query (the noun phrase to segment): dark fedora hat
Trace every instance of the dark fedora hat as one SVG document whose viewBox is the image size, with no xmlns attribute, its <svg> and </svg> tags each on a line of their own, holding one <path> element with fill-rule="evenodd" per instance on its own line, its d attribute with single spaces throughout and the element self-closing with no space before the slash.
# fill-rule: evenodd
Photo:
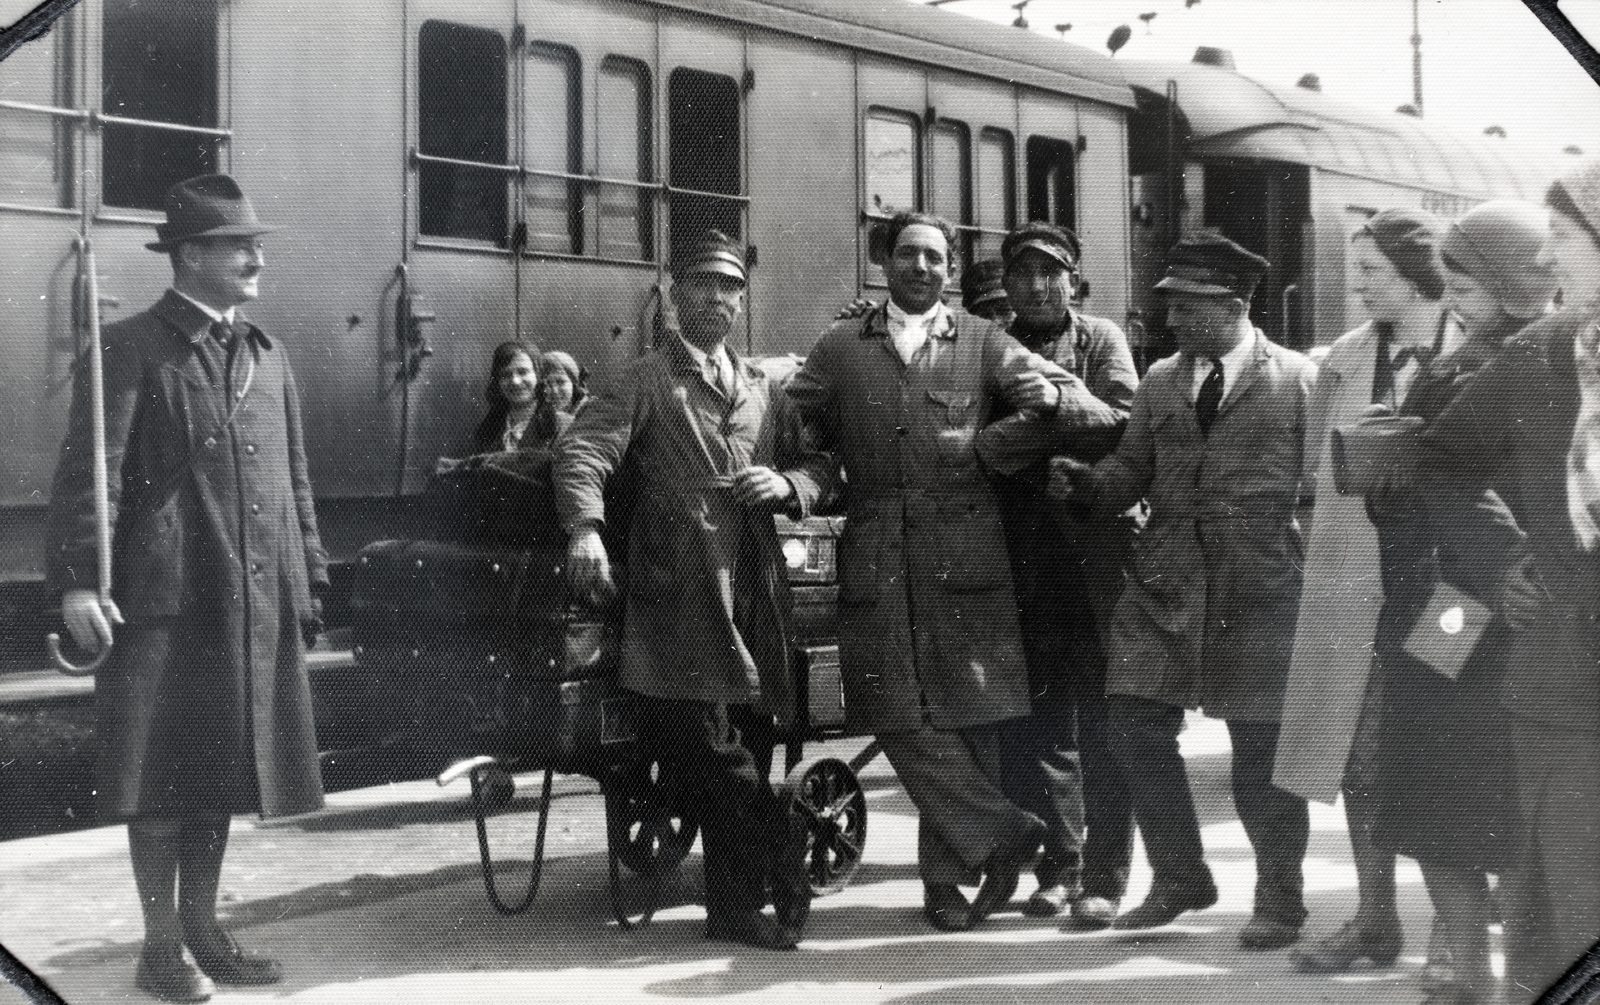
<svg viewBox="0 0 1600 1005">
<path fill-rule="evenodd" d="M 208 238 L 256 236 L 281 229 L 260 223 L 251 204 L 235 181 L 226 174 L 210 174 L 187 179 L 172 186 L 165 195 L 166 223 L 157 227 L 159 240 L 145 245 L 149 250 L 167 252 L 182 241 Z"/>
</svg>

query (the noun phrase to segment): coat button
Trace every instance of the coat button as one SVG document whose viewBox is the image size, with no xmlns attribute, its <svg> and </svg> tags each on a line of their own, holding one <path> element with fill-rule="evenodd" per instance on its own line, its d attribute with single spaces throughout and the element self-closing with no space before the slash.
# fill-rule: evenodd
<svg viewBox="0 0 1600 1005">
<path fill-rule="evenodd" d="M 250 510 L 252 514 L 259 514 L 262 508 L 260 503 L 252 503 L 250 506 Z"/>
<path fill-rule="evenodd" d="M 896 427 L 896 433 L 901 436 L 906 436 L 908 433 L 908 427 L 901 425 Z"/>
<path fill-rule="evenodd" d="M 214 449 L 217 445 L 217 441 L 215 437 L 208 437 L 204 442 L 204 447 L 208 449 Z"/>
<path fill-rule="evenodd" d="M 257 453 L 257 448 L 255 444 L 252 443 L 245 446 L 244 451 L 247 455 L 253 455 Z"/>
<path fill-rule="evenodd" d="M 262 571 L 263 567 L 260 562 L 253 562 L 251 565 L 251 573 L 254 575 L 259 575 Z"/>
</svg>

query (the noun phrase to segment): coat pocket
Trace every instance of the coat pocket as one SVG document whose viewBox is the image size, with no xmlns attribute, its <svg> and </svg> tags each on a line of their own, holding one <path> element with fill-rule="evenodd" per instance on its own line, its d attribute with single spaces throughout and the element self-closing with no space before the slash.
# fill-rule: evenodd
<svg viewBox="0 0 1600 1005">
<path fill-rule="evenodd" d="M 936 390 L 926 391 L 932 412 L 930 425 L 939 459 L 947 465 L 964 465 L 976 462 L 974 446 L 977 429 L 978 396 L 971 392 Z"/>
<path fill-rule="evenodd" d="M 939 501 L 936 511 L 934 540 L 938 543 L 939 553 L 931 558 L 935 578 L 947 593 L 983 593 L 1009 584 L 1009 556 L 997 507 L 979 498 L 963 496 Z"/>
</svg>

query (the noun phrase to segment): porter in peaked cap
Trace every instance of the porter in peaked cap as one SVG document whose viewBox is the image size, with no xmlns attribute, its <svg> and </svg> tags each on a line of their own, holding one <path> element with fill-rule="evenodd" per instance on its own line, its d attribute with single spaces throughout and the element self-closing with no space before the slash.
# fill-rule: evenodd
<svg viewBox="0 0 1600 1005">
<path fill-rule="evenodd" d="M 260 223 L 251 204 L 234 179 L 224 173 L 192 177 L 174 184 L 165 195 L 166 223 L 157 226 L 159 240 L 145 245 L 150 250 L 167 253 L 182 241 L 209 238 L 258 236 L 281 229 Z"/>
<path fill-rule="evenodd" d="M 690 274 L 703 273 L 727 275 L 743 282 L 747 281 L 743 250 L 739 244 L 722 232 L 713 229 L 707 231 L 692 245 L 674 260 L 672 270 L 675 277 L 682 277 Z"/>
<path fill-rule="evenodd" d="M 1076 235 L 1066 228 L 1041 221 L 1034 221 L 1022 225 L 1006 236 L 1001 245 L 1001 256 L 1008 267 L 1023 251 L 1036 250 L 1056 260 L 1069 271 L 1076 272 L 1081 258 L 1081 245 Z"/>
<path fill-rule="evenodd" d="M 1206 296 L 1227 296 L 1249 301 L 1259 281 L 1271 265 L 1268 261 L 1214 231 L 1202 231 L 1183 239 L 1172 249 L 1165 277 L 1154 286 L 1158 291 Z"/>
<path fill-rule="evenodd" d="M 989 317 L 997 311 L 1003 313 L 1009 309 L 1007 294 L 1003 285 L 1004 265 L 998 260 L 989 259 L 977 262 L 962 273 L 961 280 L 963 309 L 976 316 Z"/>
</svg>

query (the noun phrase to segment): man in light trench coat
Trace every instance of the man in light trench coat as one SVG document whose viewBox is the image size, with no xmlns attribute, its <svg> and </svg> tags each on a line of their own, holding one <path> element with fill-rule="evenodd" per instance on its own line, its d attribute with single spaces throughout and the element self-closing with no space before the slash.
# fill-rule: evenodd
<svg viewBox="0 0 1600 1005">
<path fill-rule="evenodd" d="M 936 928 L 965 930 L 1012 896 L 1021 867 L 1039 846 L 1044 826 L 1000 791 L 997 723 L 1028 713 L 1027 681 L 1000 512 L 973 447 L 976 433 L 1001 404 L 1051 414 L 1070 424 L 1074 415 L 1104 411 L 1078 378 L 1027 350 L 994 324 L 948 309 L 940 298 L 952 271 L 953 229 L 936 217 L 902 212 L 879 227 L 873 241 L 880 253 L 891 300 L 862 318 L 838 321 L 826 331 L 788 387 L 823 449 L 835 451 L 846 476 L 847 519 L 839 556 L 839 627 L 848 729 L 875 734 L 920 812 L 919 863 L 925 886 L 925 915 Z M 983 884 L 971 905 L 958 888 L 982 875 Z"/>
<path fill-rule="evenodd" d="M 171 255 L 173 287 L 151 308 L 103 331 L 109 503 L 113 528 L 113 605 L 103 606 L 91 586 L 97 581 L 89 367 L 80 365 L 52 497 L 48 575 L 73 640 L 88 650 L 117 643 L 96 677 L 99 809 L 108 817 L 128 820 L 131 865 L 144 916 L 145 941 L 135 980 L 140 988 L 164 1001 L 205 1001 L 217 984 L 262 985 L 281 979 L 277 962 L 246 954 L 218 924 L 214 910 L 231 814 L 258 810 L 269 816 L 320 808 L 322 794 L 303 651 L 320 624 L 312 589 L 328 584 L 301 432 L 298 391 L 283 348 L 235 311 L 259 294 L 264 227 L 232 177 L 211 174 L 178 183 L 165 195 L 166 220 L 150 249 Z"/>
<path fill-rule="evenodd" d="M 614 589 L 601 529 L 606 519 L 605 483 L 626 461 L 634 473 L 631 523 L 628 529 L 621 683 L 639 696 L 639 742 L 674 772 L 703 837 L 708 938 L 772 949 L 792 949 L 799 940 L 809 897 L 797 849 L 789 841 L 775 796 L 729 718 L 729 705 L 749 705 L 787 724 L 796 706 L 787 643 L 790 597 L 772 514 L 780 510 L 802 518 L 832 478 L 829 459 L 802 447 L 797 411 L 774 382 L 723 342 L 741 312 L 747 275 L 741 247 L 712 230 L 674 262 L 671 294 L 678 324 L 654 351 L 630 363 L 589 399 L 555 446 L 553 477 L 556 510 L 569 538 L 569 577 L 579 595 L 605 594 Z M 776 920 L 762 912 L 767 882 L 777 883 L 786 908 Z"/>
<path fill-rule="evenodd" d="M 1067 456 L 1052 461 L 1053 490 L 1105 513 L 1118 513 L 1142 495 L 1148 497 L 1150 517 L 1134 548 L 1134 571 L 1114 614 L 1107 687 L 1111 744 L 1124 769 L 1154 875 L 1147 900 L 1115 921 L 1120 929 L 1164 926 L 1185 911 L 1206 908 L 1217 900 L 1177 739 L 1187 707 L 1227 721 L 1233 748 L 1233 791 L 1236 807 L 1257 858 L 1254 914 L 1238 938 L 1243 949 L 1273 949 L 1296 941 L 1304 918 L 1302 864 L 1310 831 L 1306 801 L 1272 786 L 1273 761 L 1300 587 L 1301 542 L 1294 514 L 1302 476 L 1303 435 L 1315 366 L 1305 356 L 1270 343 L 1249 321 L 1247 305 L 1269 263 L 1218 234 L 1202 232 L 1179 243 L 1157 288 L 1167 295 L 1167 318 L 1181 351 L 1151 367 L 1135 396 L 1127 428 L 1115 453 L 1093 467 Z"/>
</svg>

